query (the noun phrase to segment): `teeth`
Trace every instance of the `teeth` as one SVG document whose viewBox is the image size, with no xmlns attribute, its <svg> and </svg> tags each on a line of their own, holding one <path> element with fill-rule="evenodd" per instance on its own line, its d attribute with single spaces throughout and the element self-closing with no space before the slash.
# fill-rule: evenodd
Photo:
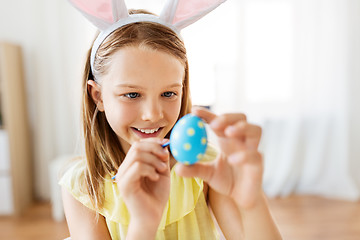
<svg viewBox="0 0 360 240">
<path fill-rule="evenodd" d="M 136 129 L 139 131 L 143 133 L 150 134 L 151 134 L 156 132 L 160 129 L 158 128 L 154 129 Z"/>
</svg>

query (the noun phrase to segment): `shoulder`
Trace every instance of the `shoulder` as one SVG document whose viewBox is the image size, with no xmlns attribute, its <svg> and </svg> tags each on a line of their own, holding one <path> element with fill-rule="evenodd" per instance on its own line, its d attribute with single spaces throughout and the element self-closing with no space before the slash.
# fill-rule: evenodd
<svg viewBox="0 0 360 240">
<path fill-rule="evenodd" d="M 61 175 L 59 182 L 60 185 L 66 188 L 72 188 L 80 182 L 84 182 L 85 176 L 86 166 L 86 162 L 85 158 L 81 157 L 76 157 L 67 162 L 63 167 L 60 175 Z"/>
<path fill-rule="evenodd" d="M 105 218 L 96 212 L 86 191 L 85 183 L 86 161 L 85 157 L 76 157 L 66 163 L 62 170 L 61 177 L 59 183 L 62 188 L 62 196 L 65 213 L 70 233 L 72 238 L 87 239 L 111 239 L 106 224 Z"/>
<path fill-rule="evenodd" d="M 73 191 L 69 190 L 66 186 L 62 186 L 62 195 L 64 210 L 70 234 L 73 239 L 111 239 L 110 234 L 107 227 L 105 218 L 97 213 L 96 211 L 83 204 L 82 199 L 76 196 Z"/>
<path fill-rule="evenodd" d="M 86 190 L 87 189 L 85 180 L 86 164 L 86 159 L 83 157 L 77 157 L 68 162 L 65 166 L 61 177 L 59 181 L 59 185 L 61 185 L 63 189 L 70 193 L 73 197 L 84 205 L 89 208 L 94 209 L 93 205 L 89 196 Z"/>
</svg>

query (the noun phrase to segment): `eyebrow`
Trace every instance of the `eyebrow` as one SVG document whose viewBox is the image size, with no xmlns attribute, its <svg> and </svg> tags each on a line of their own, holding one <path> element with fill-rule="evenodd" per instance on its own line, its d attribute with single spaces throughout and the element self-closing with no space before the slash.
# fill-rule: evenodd
<svg viewBox="0 0 360 240">
<path fill-rule="evenodd" d="M 114 86 L 117 87 L 123 87 L 128 88 L 139 89 L 143 89 L 144 87 L 137 85 L 125 83 L 121 83 Z M 166 86 L 166 88 L 180 87 L 184 86 L 183 85 L 179 83 L 176 83 Z"/>
<path fill-rule="evenodd" d="M 143 87 L 136 85 L 124 83 L 120 84 L 115 85 L 115 87 L 120 87 L 131 88 L 138 89 L 142 89 Z"/>
</svg>

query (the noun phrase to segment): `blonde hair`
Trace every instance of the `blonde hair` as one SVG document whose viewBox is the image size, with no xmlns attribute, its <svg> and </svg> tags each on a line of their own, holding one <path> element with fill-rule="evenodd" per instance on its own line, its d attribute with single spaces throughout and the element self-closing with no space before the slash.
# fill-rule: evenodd
<svg viewBox="0 0 360 240">
<path fill-rule="evenodd" d="M 139 22 L 124 26 L 116 30 L 106 38 L 99 48 L 95 57 L 94 68 L 91 72 L 90 61 L 91 48 L 88 52 L 83 79 L 83 98 L 82 110 L 83 130 L 85 141 L 86 167 L 85 173 L 85 187 L 95 208 L 100 209 L 104 203 L 104 194 L 103 185 L 105 176 L 116 172 L 125 157 L 125 154 L 115 133 L 108 123 L 104 112 L 100 112 L 88 91 L 87 82 L 90 79 L 101 81 L 101 76 L 105 74 L 108 70 L 112 55 L 121 48 L 132 46 L 137 47 L 146 47 L 155 50 L 167 53 L 177 58 L 184 66 L 183 93 L 179 118 L 190 112 L 191 104 L 189 86 L 189 78 L 188 61 L 184 44 L 177 34 L 170 29 L 160 24 L 148 22 Z M 129 14 L 140 13 L 150 13 L 143 10 L 130 10 Z"/>
</svg>

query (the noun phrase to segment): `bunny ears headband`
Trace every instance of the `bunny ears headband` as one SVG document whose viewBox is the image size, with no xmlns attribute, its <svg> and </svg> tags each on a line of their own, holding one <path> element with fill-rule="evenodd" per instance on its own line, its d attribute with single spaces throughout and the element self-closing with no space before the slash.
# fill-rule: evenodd
<svg viewBox="0 0 360 240">
<path fill-rule="evenodd" d="M 167 0 L 167 1 L 159 17 L 147 14 L 135 14 L 129 15 L 124 0 L 69 0 L 82 14 L 100 30 L 100 33 L 94 43 L 91 52 L 91 68 L 94 69 L 94 65 L 95 55 L 99 47 L 104 40 L 108 36 L 117 29 L 128 24 L 138 22 L 155 22 L 166 26 L 172 29 L 175 33 L 179 34 L 182 29 L 195 22 L 227 0 Z"/>
</svg>

